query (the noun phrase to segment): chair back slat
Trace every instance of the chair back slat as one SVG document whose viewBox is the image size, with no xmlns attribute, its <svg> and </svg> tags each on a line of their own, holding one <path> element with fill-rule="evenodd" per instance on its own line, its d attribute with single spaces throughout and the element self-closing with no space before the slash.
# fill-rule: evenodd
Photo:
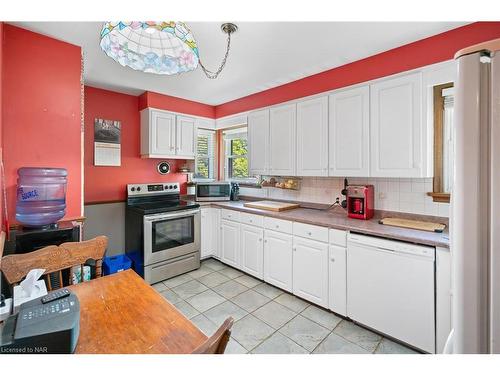
<svg viewBox="0 0 500 375">
<path fill-rule="evenodd" d="M 61 287 L 64 285 L 63 280 L 63 270 L 69 269 L 69 285 L 72 284 L 72 268 L 76 266 L 80 267 L 82 279 L 83 281 L 83 265 L 90 259 L 94 259 L 96 266 L 95 277 L 101 277 L 101 264 L 107 247 L 108 241 L 107 236 L 100 236 L 91 240 L 80 242 L 72 242 L 64 243 L 59 246 L 49 246 L 29 253 L 8 255 L 2 258 L 1 269 L 8 283 L 12 285 L 19 283 L 27 274 L 31 269 L 38 268 L 43 268 L 48 290 L 52 290 L 56 283 Z M 54 283 L 52 283 L 50 274 L 56 273 Z"/>
<path fill-rule="evenodd" d="M 229 340 L 231 333 L 231 329 L 234 323 L 234 319 L 229 316 L 214 334 L 210 337 L 201 345 L 193 351 L 193 354 L 224 354 L 225 349 Z"/>
</svg>

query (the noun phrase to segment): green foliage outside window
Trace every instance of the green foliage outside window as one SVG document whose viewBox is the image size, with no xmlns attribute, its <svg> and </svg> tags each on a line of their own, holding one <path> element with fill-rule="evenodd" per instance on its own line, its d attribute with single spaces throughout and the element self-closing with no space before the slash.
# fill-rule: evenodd
<svg viewBox="0 0 500 375">
<path fill-rule="evenodd" d="M 230 154 L 228 162 L 229 172 L 230 178 L 248 178 L 249 174 L 248 161 L 246 157 L 247 155 L 247 140 L 242 138 L 238 138 L 230 141 Z"/>
</svg>

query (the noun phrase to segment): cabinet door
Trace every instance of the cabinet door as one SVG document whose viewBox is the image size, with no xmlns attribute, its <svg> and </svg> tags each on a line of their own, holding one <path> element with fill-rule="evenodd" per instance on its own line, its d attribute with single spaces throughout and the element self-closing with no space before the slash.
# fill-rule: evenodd
<svg viewBox="0 0 500 375">
<path fill-rule="evenodd" d="M 213 253 L 215 249 L 213 247 L 213 243 L 212 236 L 213 238 L 212 222 L 213 224 L 212 215 L 212 209 L 208 207 L 202 207 L 201 210 L 201 258 L 205 258 L 210 257 Z"/>
<path fill-rule="evenodd" d="M 151 154 L 156 155 L 175 155 L 175 135 L 176 131 L 175 126 L 175 115 L 160 111 L 151 111 L 150 127 L 151 125 L 150 144 Z"/>
<path fill-rule="evenodd" d="M 240 269 L 249 274 L 261 279 L 263 278 L 263 229 L 258 227 L 244 224 L 241 224 L 240 231 Z"/>
<path fill-rule="evenodd" d="M 183 156 L 189 158 L 194 158 L 195 154 L 195 119 L 193 118 L 181 116 L 177 116 L 176 135 L 177 133 L 176 142 L 176 154 L 179 156 Z"/>
<path fill-rule="evenodd" d="M 329 309 L 341 315 L 345 316 L 347 315 L 346 308 L 346 295 L 347 291 L 346 284 L 346 249 L 347 248 L 333 245 L 329 245 Z"/>
<path fill-rule="evenodd" d="M 304 101 L 297 104 L 297 176 L 328 176 L 328 97 L 321 97 L 319 98 Z"/>
<path fill-rule="evenodd" d="M 292 263 L 292 253 L 293 239 L 292 235 L 266 230 L 265 229 L 264 252 L 264 280 L 269 283 L 287 291 L 292 292 L 292 274 L 293 270 Z"/>
<path fill-rule="evenodd" d="M 213 222 L 212 233 L 212 237 L 214 252 L 214 256 L 220 260 L 222 256 L 221 243 L 221 208 L 212 208 L 212 218 Z"/>
<path fill-rule="evenodd" d="M 317 241 L 294 237 L 293 242 L 293 294 L 324 307 L 328 307 L 328 245 Z"/>
<path fill-rule="evenodd" d="M 221 249 L 222 253 L 221 257 L 222 261 L 233 267 L 238 267 L 239 263 L 238 255 L 239 255 L 240 236 L 239 223 L 237 223 L 225 220 L 221 220 Z"/>
<path fill-rule="evenodd" d="M 269 157 L 270 168 L 269 175 L 294 176 L 296 163 L 296 104 L 290 104 L 277 107 L 270 109 L 270 146 Z"/>
<path fill-rule="evenodd" d="M 422 177 L 421 145 L 422 127 L 421 104 L 422 100 L 421 83 L 421 73 L 409 75 L 382 81 L 371 85 L 371 136 L 371 177 Z"/>
<path fill-rule="evenodd" d="M 329 102 L 329 175 L 342 177 L 359 176 L 365 177 L 369 176 L 369 85 L 342 91 L 330 95 Z"/>
<path fill-rule="evenodd" d="M 248 117 L 248 139 L 249 167 L 251 175 L 259 175 L 268 173 L 269 169 L 269 110 L 264 110 L 251 113 Z"/>
</svg>

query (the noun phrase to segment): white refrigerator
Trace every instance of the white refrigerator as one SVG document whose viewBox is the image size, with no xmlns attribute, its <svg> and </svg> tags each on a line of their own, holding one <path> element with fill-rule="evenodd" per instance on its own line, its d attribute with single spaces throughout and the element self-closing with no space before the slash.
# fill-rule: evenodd
<svg viewBox="0 0 500 375">
<path fill-rule="evenodd" d="M 451 198 L 451 230 L 453 317 L 452 322 L 453 329 L 444 351 L 456 353 L 500 353 L 500 39 L 467 48 L 458 52 L 455 57 L 458 63 L 458 76 L 455 94 L 455 146 L 456 158 L 454 174 L 455 178 Z"/>
</svg>

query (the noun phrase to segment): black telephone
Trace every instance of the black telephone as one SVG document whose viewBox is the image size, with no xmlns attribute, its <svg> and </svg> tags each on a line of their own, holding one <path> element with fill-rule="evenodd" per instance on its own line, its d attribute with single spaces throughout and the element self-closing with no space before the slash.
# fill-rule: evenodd
<svg viewBox="0 0 500 375">
<path fill-rule="evenodd" d="M 57 353 L 61 354 L 74 352 L 78 340 L 80 311 L 79 301 L 75 294 L 66 289 L 62 289 L 50 293 L 46 296 L 32 300 L 21 305 L 18 314 L 11 316 L 5 321 L 0 342 L 0 354 L 18 354 Z"/>
</svg>

